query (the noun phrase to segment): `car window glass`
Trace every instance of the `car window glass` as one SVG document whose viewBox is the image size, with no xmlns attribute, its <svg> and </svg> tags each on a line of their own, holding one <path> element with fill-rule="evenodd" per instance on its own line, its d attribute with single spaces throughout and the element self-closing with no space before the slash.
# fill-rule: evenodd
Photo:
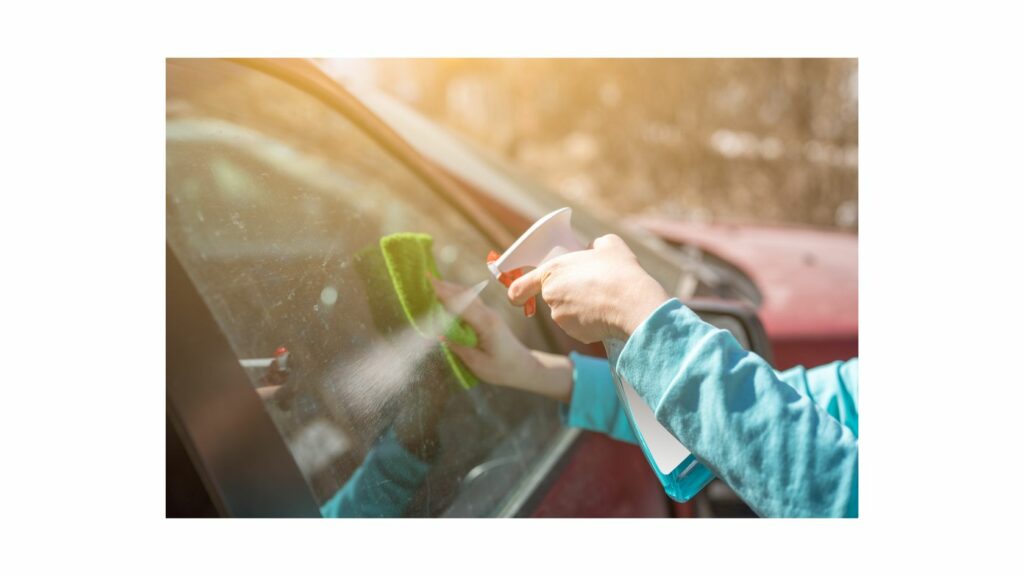
<svg viewBox="0 0 1024 576">
<path fill-rule="evenodd" d="M 499 509 L 561 431 L 555 403 L 527 394 L 484 384 L 467 391 L 460 388 L 437 346 L 382 322 L 373 305 L 379 294 L 359 260 L 386 234 L 417 231 L 433 236 L 433 251 L 441 277 L 469 286 L 488 278 L 484 260 L 491 246 L 483 235 L 404 166 L 349 120 L 313 97 L 281 81 L 235 64 L 209 61 L 170 61 L 168 65 L 167 170 L 167 239 L 224 332 L 306 478 L 317 501 L 331 515 L 439 516 L 456 506 L 462 515 L 489 515 Z M 527 347 L 548 348 L 537 323 L 506 304 L 501 286 L 491 281 L 480 297 L 500 313 Z"/>
</svg>

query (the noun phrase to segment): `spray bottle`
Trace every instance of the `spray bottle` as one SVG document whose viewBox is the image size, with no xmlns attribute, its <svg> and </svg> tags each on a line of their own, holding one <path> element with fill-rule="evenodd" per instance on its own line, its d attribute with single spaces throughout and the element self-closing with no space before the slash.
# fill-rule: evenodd
<svg viewBox="0 0 1024 576">
<path fill-rule="evenodd" d="M 621 376 L 616 369 L 618 358 L 625 343 L 613 338 L 603 342 L 619 398 L 644 454 L 669 496 L 678 502 L 687 502 L 714 478 L 712 473 L 691 454 L 656 418 L 652 410 L 640 396 L 632 385 Z M 536 222 L 502 254 L 489 257 L 488 267 L 495 278 L 507 286 L 527 267 L 537 267 L 555 257 L 585 248 L 571 228 L 571 208 L 565 207 L 548 214 Z M 526 314 L 531 315 L 530 304 Z"/>
</svg>

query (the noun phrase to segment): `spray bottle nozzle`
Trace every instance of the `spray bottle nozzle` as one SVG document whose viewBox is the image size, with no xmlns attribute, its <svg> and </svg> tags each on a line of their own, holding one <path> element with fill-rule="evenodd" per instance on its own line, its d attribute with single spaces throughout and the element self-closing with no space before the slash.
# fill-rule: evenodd
<svg viewBox="0 0 1024 576">
<path fill-rule="evenodd" d="M 549 259 L 562 254 L 583 249 L 584 245 L 577 239 L 571 227 L 571 208 L 564 207 L 547 214 L 536 222 L 501 255 L 487 266 L 497 279 L 503 273 L 527 267 L 536 268 Z"/>
<path fill-rule="evenodd" d="M 549 259 L 562 254 L 582 249 L 583 245 L 579 242 L 571 228 L 571 208 L 566 207 L 551 212 L 537 221 L 500 256 L 492 250 L 488 257 L 488 269 L 497 280 L 507 287 L 524 273 L 526 267 L 536 268 Z M 536 310 L 536 297 L 529 300 L 524 307 L 524 312 L 527 317 L 532 317 Z"/>
<path fill-rule="evenodd" d="M 500 256 L 493 250 L 487 255 L 488 266 L 496 276 L 497 280 L 507 288 L 524 273 L 521 268 L 505 272 L 495 272 L 494 263 Z M 531 317 L 535 315 L 536 309 L 536 297 L 532 297 L 524 304 L 524 313 L 526 317 Z"/>
</svg>

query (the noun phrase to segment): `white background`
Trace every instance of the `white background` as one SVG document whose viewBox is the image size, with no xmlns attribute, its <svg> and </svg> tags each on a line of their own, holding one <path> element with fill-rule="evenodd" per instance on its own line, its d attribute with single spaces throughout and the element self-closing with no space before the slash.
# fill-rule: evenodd
<svg viewBox="0 0 1024 576">
<path fill-rule="evenodd" d="M 1020 573 L 1022 325 L 1020 298 L 1022 104 L 1021 19 L 998 2 L 945 3 L 705 2 L 509 2 L 324 3 L 179 1 L 162 6 L 143 2 L 7 3 L 0 18 L 3 59 L 0 94 L 0 239 L 2 243 L 2 464 L 0 573 L 27 573 L 441 573 L 505 574 L 650 573 Z M 582 521 L 197 521 L 164 519 L 164 60 L 167 56 L 820 56 L 860 58 L 860 311 L 862 454 L 859 521 Z"/>
</svg>

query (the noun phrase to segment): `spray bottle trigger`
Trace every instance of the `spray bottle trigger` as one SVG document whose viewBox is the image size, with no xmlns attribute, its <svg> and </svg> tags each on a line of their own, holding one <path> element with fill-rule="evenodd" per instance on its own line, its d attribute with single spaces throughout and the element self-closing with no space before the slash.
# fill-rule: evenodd
<svg viewBox="0 0 1024 576">
<path fill-rule="evenodd" d="M 500 273 L 497 279 L 507 288 L 517 279 L 523 275 L 523 268 L 518 268 L 507 272 Z M 529 318 L 534 316 L 536 312 L 536 297 L 532 297 L 524 304 L 524 315 Z M 495 262 L 501 255 L 491 249 L 487 257 L 487 264 Z"/>
</svg>

